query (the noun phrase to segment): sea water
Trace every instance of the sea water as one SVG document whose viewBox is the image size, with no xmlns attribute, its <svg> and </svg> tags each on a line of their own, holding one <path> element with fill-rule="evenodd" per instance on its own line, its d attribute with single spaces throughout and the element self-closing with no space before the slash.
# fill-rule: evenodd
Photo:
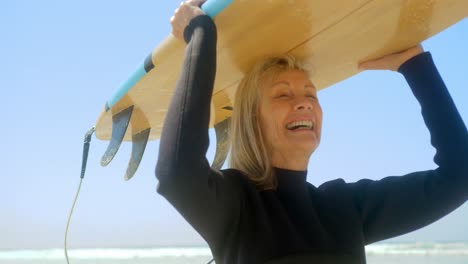
<svg viewBox="0 0 468 264">
<path fill-rule="evenodd" d="M 70 263 L 75 264 L 93 263 L 100 264 L 195 264 L 204 264 L 209 262 L 212 258 L 211 253 L 208 247 L 200 246 L 202 247 L 168 247 L 146 248 L 118 248 L 70 249 L 68 252 Z M 366 247 L 367 263 L 372 264 L 388 264 L 392 263 L 405 264 L 468 264 L 468 242 L 460 242 L 458 243 L 400 243 L 374 244 Z M 0 251 L 0 264 L 51 264 L 66 263 L 64 249 L 47 249 L 45 250 L 8 250 Z"/>
</svg>

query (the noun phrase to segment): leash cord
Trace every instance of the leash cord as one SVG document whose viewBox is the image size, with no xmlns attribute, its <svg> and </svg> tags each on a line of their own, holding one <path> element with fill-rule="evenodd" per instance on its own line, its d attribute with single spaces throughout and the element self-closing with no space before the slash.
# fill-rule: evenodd
<svg viewBox="0 0 468 264">
<path fill-rule="evenodd" d="M 83 150 L 82 165 L 80 177 L 80 182 L 73 202 L 68 218 L 65 232 L 64 251 L 67 264 L 69 264 L 68 250 L 67 247 L 68 232 L 71 219 L 81 188 L 86 169 L 87 162 L 89 150 L 89 147 L 92 135 L 95 131 L 94 127 L 91 128 L 91 129 L 86 132 L 84 141 Z"/>
</svg>

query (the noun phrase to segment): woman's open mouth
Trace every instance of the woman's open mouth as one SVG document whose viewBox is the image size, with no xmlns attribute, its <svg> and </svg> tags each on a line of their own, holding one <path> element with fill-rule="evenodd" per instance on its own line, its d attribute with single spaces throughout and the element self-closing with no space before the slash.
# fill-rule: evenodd
<svg viewBox="0 0 468 264">
<path fill-rule="evenodd" d="M 286 127 L 288 130 L 297 131 L 312 131 L 314 127 L 314 123 L 310 120 L 305 120 L 303 121 L 295 121 L 290 123 L 286 125 Z"/>
</svg>

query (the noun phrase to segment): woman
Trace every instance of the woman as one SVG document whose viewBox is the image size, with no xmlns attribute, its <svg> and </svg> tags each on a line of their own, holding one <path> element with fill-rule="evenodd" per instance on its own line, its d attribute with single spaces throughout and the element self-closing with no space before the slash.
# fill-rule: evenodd
<svg viewBox="0 0 468 264">
<path fill-rule="evenodd" d="M 211 99 L 216 67 L 216 28 L 212 20 L 197 7 L 203 2 L 194 0 L 181 4 L 171 21 L 174 35 L 186 41 L 187 45 L 183 67 L 162 132 L 156 174 L 159 180 L 158 192 L 166 198 L 207 241 L 217 263 L 365 263 L 365 245 L 409 232 L 434 222 L 464 203 L 468 197 L 468 140 L 467 131 L 434 65 L 430 55 L 418 46 L 405 51 L 361 64 L 362 69 L 389 69 L 403 74 L 420 104 L 425 122 L 431 134 L 432 144 L 436 149 L 435 161 L 439 166 L 436 170 L 421 171 L 398 177 L 388 177 L 378 181 L 362 180 L 355 183 L 346 183 L 341 179 L 330 181 L 316 187 L 306 182 L 307 166 L 310 157 L 320 142 L 322 114 L 315 87 L 309 78 L 306 67 L 293 58 L 286 56 L 270 59 L 259 64 L 247 75 L 240 85 L 236 97 L 231 130 L 232 134 L 231 169 L 219 171 L 211 169 L 205 157 L 208 145 L 208 129 Z"/>
</svg>

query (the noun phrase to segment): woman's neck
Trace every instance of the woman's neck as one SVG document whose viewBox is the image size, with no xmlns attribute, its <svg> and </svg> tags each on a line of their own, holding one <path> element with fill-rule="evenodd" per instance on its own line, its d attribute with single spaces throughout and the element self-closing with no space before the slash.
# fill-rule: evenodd
<svg viewBox="0 0 468 264">
<path fill-rule="evenodd" d="M 304 153 L 295 152 L 297 153 L 292 152 L 294 153 L 288 153 L 284 154 L 278 153 L 273 153 L 272 158 L 272 166 L 274 167 L 292 170 L 301 171 L 307 170 L 310 155 L 304 155 Z"/>
</svg>

